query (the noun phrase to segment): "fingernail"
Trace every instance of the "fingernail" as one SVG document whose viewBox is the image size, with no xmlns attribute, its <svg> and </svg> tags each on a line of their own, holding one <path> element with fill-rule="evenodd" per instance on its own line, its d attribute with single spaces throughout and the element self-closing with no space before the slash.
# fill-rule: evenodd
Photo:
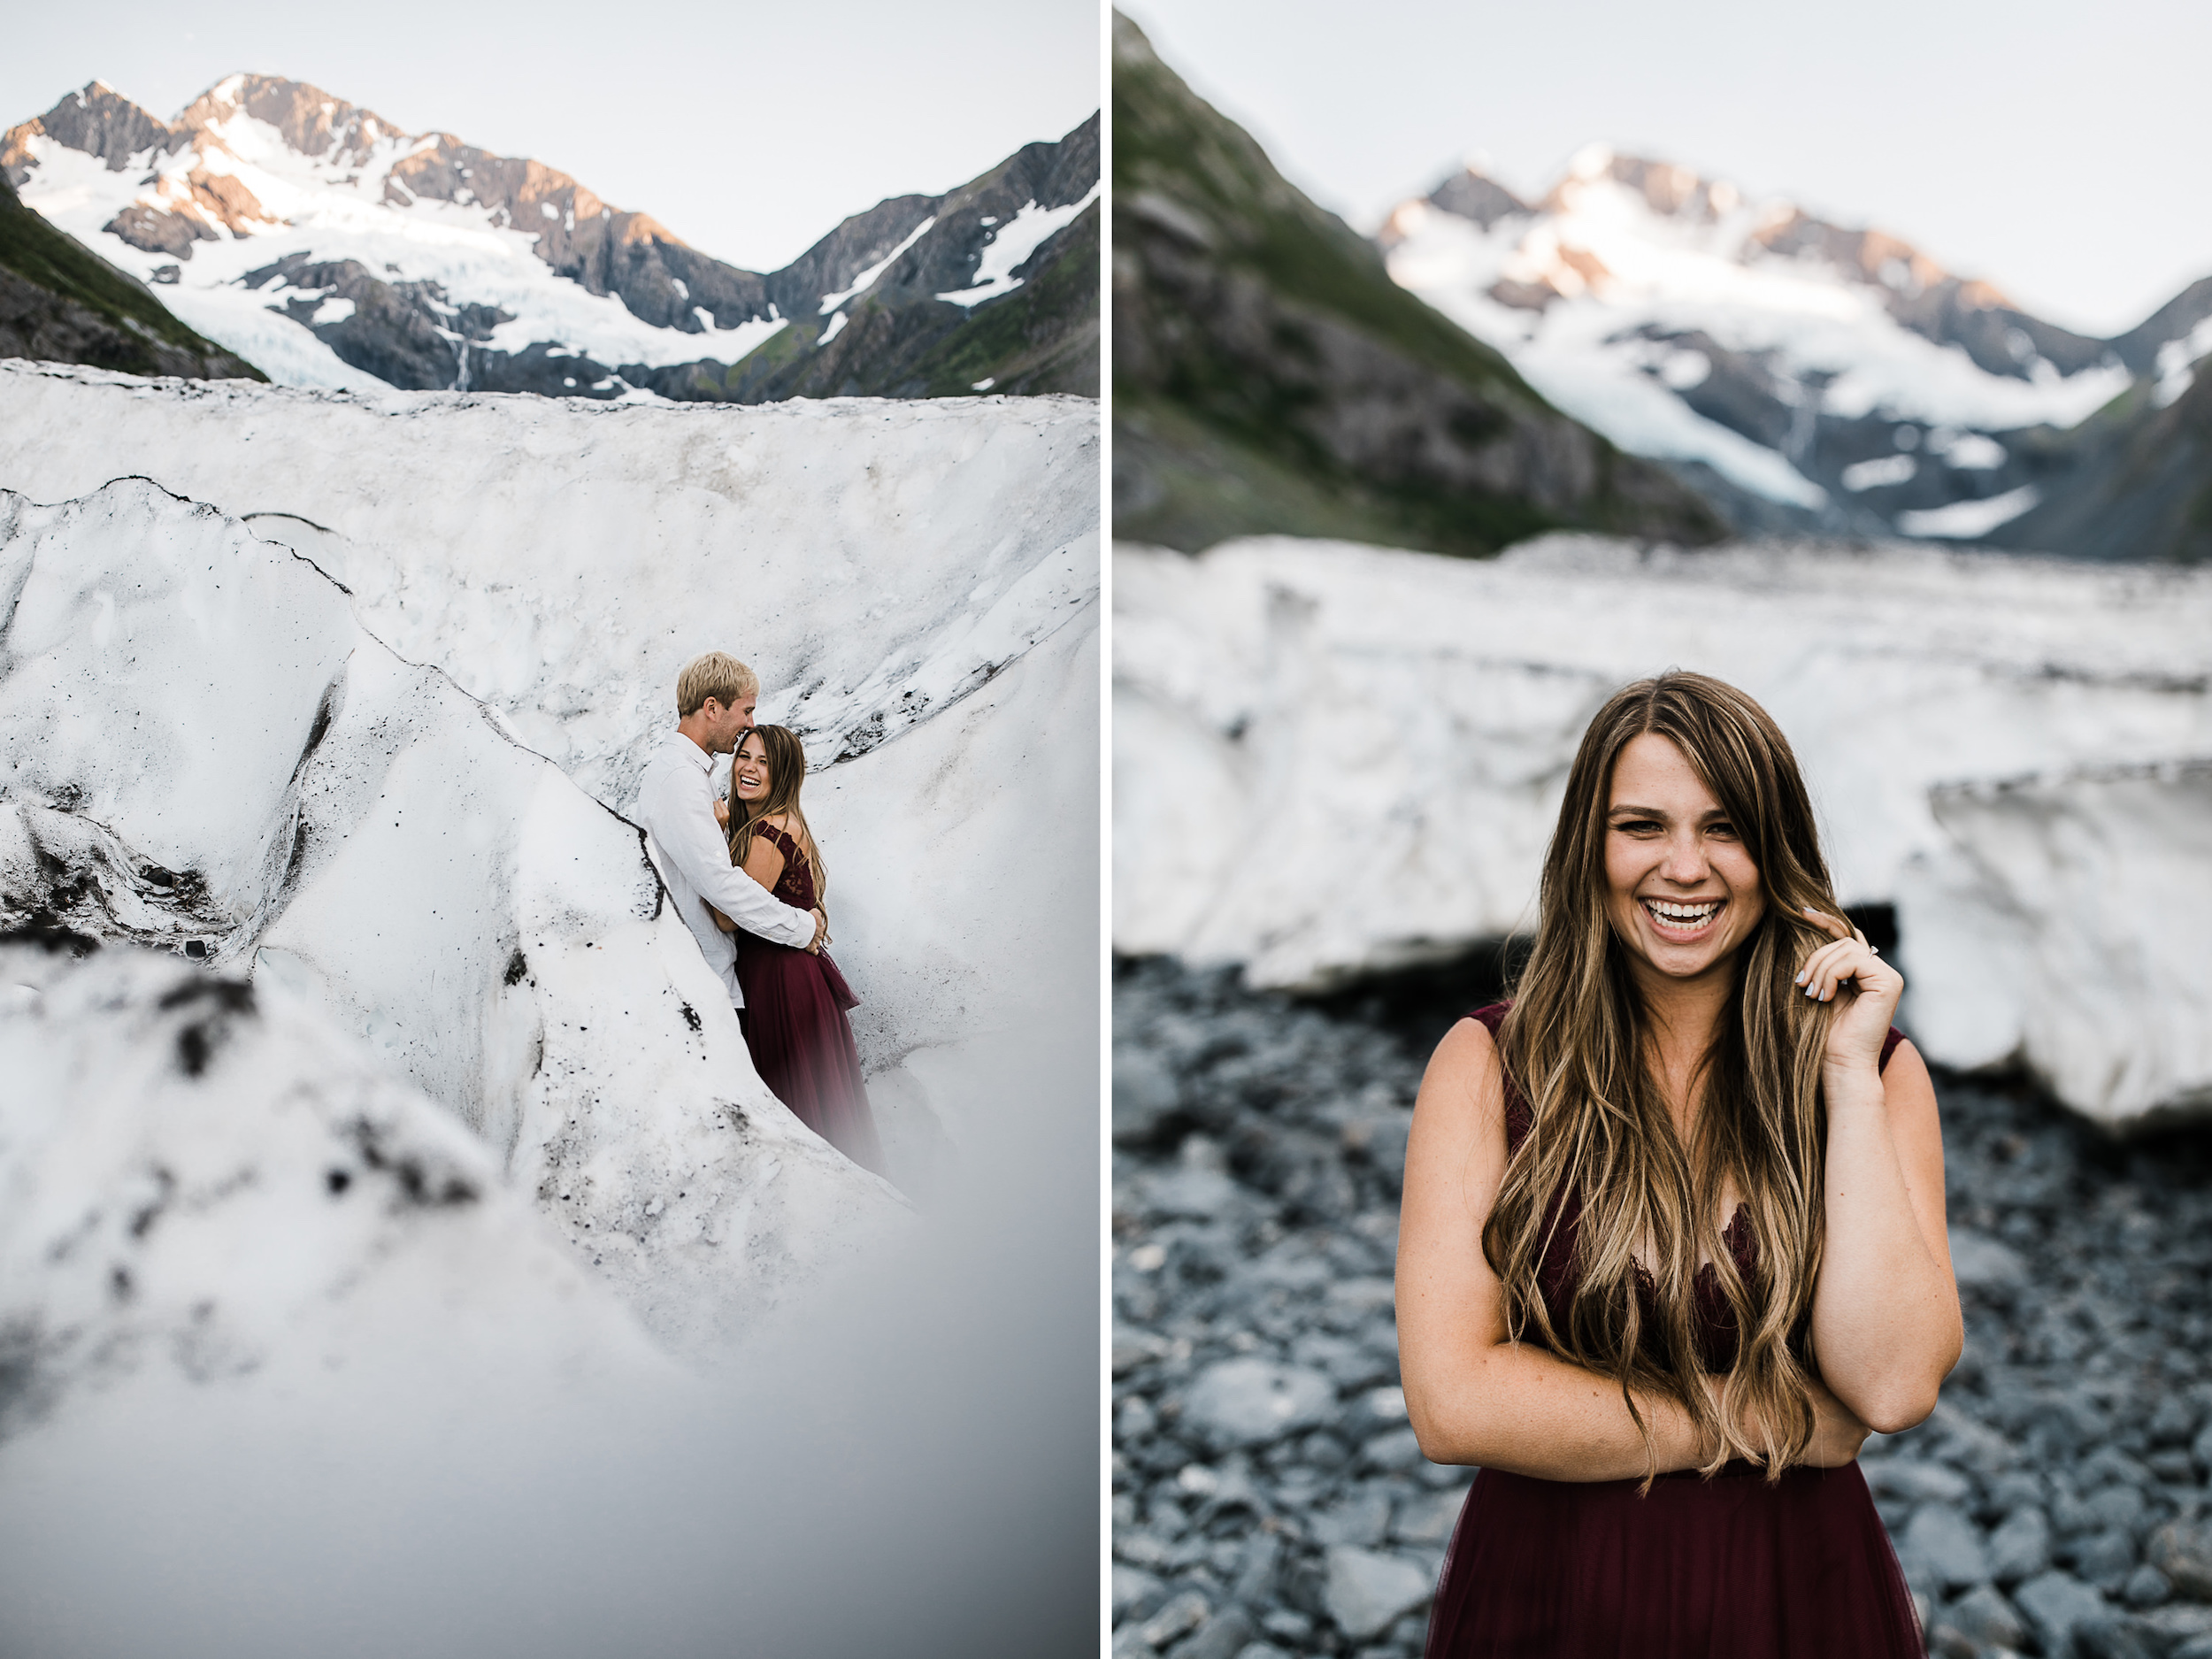
<svg viewBox="0 0 2212 1659">
<path fill-rule="evenodd" d="M 1816 915 L 1819 913 L 1814 906 L 1807 905 L 1802 908 L 1802 913 L 1809 915 Z"/>
<path fill-rule="evenodd" d="M 1807 973 L 1801 971 L 1795 977 L 1793 982 L 1800 985 L 1805 984 Z"/>
</svg>

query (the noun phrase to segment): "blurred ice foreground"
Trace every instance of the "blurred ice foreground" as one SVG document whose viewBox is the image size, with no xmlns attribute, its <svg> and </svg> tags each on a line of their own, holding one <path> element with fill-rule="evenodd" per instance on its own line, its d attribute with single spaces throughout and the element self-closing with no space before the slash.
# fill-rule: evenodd
<svg viewBox="0 0 2212 1659">
<path fill-rule="evenodd" d="M 1603 699 L 1625 681 L 1675 665 L 1718 675 L 1759 697 L 1786 733 L 1807 773 L 1843 901 L 1896 904 L 1909 987 L 1905 1016 L 1931 1060 L 1968 1068 L 2020 1059 L 2075 1109 L 2113 1125 L 2212 1104 L 2212 575 L 2167 569 L 2086 567 L 2008 556 L 1748 544 L 1690 555 L 1587 538 L 1551 537 L 1479 564 L 1339 543 L 1265 539 L 1225 543 L 1197 557 L 1127 545 L 1116 553 L 1114 940 L 1118 951 L 1241 964 L 1255 985 L 1306 988 L 1449 952 L 1532 924 L 1536 876 L 1576 742 Z"/>
</svg>

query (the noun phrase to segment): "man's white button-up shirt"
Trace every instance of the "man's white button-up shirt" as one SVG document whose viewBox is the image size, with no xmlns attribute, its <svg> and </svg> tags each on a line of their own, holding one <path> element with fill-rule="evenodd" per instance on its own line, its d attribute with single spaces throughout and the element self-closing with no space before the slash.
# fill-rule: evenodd
<svg viewBox="0 0 2212 1659">
<path fill-rule="evenodd" d="M 748 933 L 802 949 L 812 942 L 816 927 L 812 914 L 780 902 L 730 862 L 727 844 L 714 816 L 715 796 L 710 776 L 716 758 L 680 732 L 669 732 L 649 758 L 642 778 L 634 815 L 648 834 L 648 849 L 679 912 L 725 985 L 733 1006 L 744 1005 L 735 971 L 735 941 L 717 926 L 708 907 L 712 904 Z"/>
</svg>

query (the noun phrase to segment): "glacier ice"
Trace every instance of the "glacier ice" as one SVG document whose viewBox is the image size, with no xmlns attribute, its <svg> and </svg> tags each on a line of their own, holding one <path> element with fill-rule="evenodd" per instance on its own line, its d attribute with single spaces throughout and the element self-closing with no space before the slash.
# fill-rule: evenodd
<svg viewBox="0 0 2212 1659">
<path fill-rule="evenodd" d="M 200 947 L 210 967 L 246 971 L 312 1006 L 487 1141 L 509 1174 L 666 1342 L 694 1353 L 726 1344 L 904 1216 L 896 1195 L 802 1128 L 754 1073 L 734 1016 L 645 861 L 640 833 L 511 738 L 439 671 L 406 663 L 360 628 L 340 588 L 300 556 L 145 480 L 123 480 L 55 507 L 0 495 L 0 603 L 8 618 L 0 680 L 0 750 L 7 755 L 5 842 L 33 850 L 11 871 L 9 909 L 89 933 Z M 50 831 L 57 814 L 109 841 L 99 865 L 71 865 Z M 194 906 L 162 926 L 164 887 Z M 107 902 L 100 872 L 129 899 Z"/>
<path fill-rule="evenodd" d="M 1339 543 L 1256 538 L 1197 556 L 1120 546 L 1115 580 L 1113 932 L 1117 950 L 1241 965 L 1253 983 L 1317 989 L 1351 975 L 1438 956 L 1532 924 L 1538 869 L 1575 744 L 1600 703 L 1623 682 L 1675 665 L 1741 684 L 1773 712 L 1804 765 L 1842 899 L 1898 905 L 1912 1023 L 1932 1060 L 1972 1066 L 2020 1056 L 2076 1108 L 2121 1119 L 2201 1087 L 2200 1062 L 2166 1030 L 2212 978 L 2201 928 L 2176 928 L 2175 915 L 2212 918 L 2212 864 L 2187 854 L 2185 790 L 2153 813 L 2117 786 L 2024 785 L 1972 809 L 1954 786 L 2212 756 L 2212 580 L 2199 573 L 1918 549 L 1745 544 L 1694 554 L 1561 535 L 1479 564 Z M 2108 834 L 2162 886 L 2069 889 L 2055 912 L 2033 883 L 2034 858 L 2008 850 L 2044 787 L 2070 789 L 2071 841 L 2040 842 L 2046 864 Z M 2131 998 L 2098 1000 L 2098 1018 L 2052 1025 L 2041 1018 L 2057 981 L 2154 934 L 2184 936 L 2131 958 Z M 2037 990 L 1977 991 L 2023 926 L 2037 940 Z"/>
<path fill-rule="evenodd" d="M 977 1050 L 1091 993 L 1096 962 L 1087 920 L 1071 929 L 1066 898 L 1096 884 L 1096 645 L 1099 615 L 1098 406 L 1076 397 L 617 407 L 509 396 L 393 393 L 369 396 L 134 380 L 95 370 L 0 363 L 0 422 L 12 436 L 0 485 L 49 502 L 84 495 L 119 472 L 137 472 L 234 514 L 344 583 L 360 623 L 408 661 L 435 665 L 603 803 L 626 810 L 648 748 L 672 718 L 674 674 L 697 651 L 731 649 L 762 674 L 760 716 L 798 730 L 818 770 L 808 806 L 835 878 L 831 906 L 837 957 L 861 998 L 854 1031 L 897 1139 L 901 1116 L 916 1119 L 915 1145 L 936 1145 L 969 1088 L 946 1072 L 946 1056 L 969 1055 L 968 1079 L 995 1064 Z M 1089 1097 L 1061 1092 L 1054 1110 L 1087 1119 Z"/>
<path fill-rule="evenodd" d="M 148 951 L 105 950 L 85 962 L 20 942 L 0 947 L 0 1065 L 11 1081 L 0 1107 L 0 1322 L 11 1334 L 11 1386 L 0 1403 L 0 1440 L 108 1390 L 131 1390 L 165 1411 L 196 1384 L 250 1379 L 257 1392 L 313 1389 L 325 1374 L 498 1375 L 503 1386 L 529 1394 L 548 1377 L 651 1388 L 680 1375 L 622 1303 L 502 1177 L 499 1157 L 444 1110 L 394 1079 L 308 1002 Z"/>
<path fill-rule="evenodd" d="M 2212 965 L 2204 940 L 2212 902 L 2212 758 L 2130 766 L 2085 765 L 2038 775 L 1951 785 L 1934 790 L 1931 802 L 1950 844 L 1911 860 L 1901 873 L 1897 905 L 1910 947 L 1908 1017 L 1925 1048 L 1965 1067 L 2019 1058 L 2062 1099 L 2093 1118 L 2117 1125 L 2212 1109 Z"/>
</svg>

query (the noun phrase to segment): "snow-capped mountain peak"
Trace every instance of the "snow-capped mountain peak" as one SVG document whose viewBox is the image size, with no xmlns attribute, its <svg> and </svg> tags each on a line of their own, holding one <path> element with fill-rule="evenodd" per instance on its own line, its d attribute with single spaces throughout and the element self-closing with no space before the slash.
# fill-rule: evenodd
<svg viewBox="0 0 2212 1659">
<path fill-rule="evenodd" d="M 2131 376 L 2112 342 L 2086 339 L 2024 312 L 1992 283 L 1957 277 L 1909 243 L 1880 230 L 1846 227 L 1678 164 L 1591 145 L 1533 204 L 1471 166 L 1393 212 L 1379 237 L 1396 280 L 1504 352 L 1546 396 L 1629 449 L 1681 467 L 1750 525 L 1932 535 L 1980 535 L 2036 503 L 2035 487 L 2001 434 L 2040 426 L 2070 427 L 2129 387 Z"/>
<path fill-rule="evenodd" d="M 951 197 L 896 196 L 850 219 L 782 272 L 762 275 L 703 255 L 652 217 L 607 203 L 574 178 L 528 158 L 497 156 L 445 132 L 408 133 L 378 114 L 303 81 L 240 73 L 214 84 L 167 123 L 96 81 L 0 137 L 0 159 L 27 204 L 125 270 L 157 286 L 183 320 L 284 382 L 326 387 L 529 390 L 613 397 L 645 388 L 681 398 L 789 395 L 761 385 L 831 342 L 829 315 L 856 296 L 976 271 L 994 229 L 942 206 L 966 194 L 995 224 L 1023 209 L 1008 173 L 1037 173 L 1031 151 L 1053 151 L 1080 171 L 1084 144 L 1032 146 Z M 904 333 L 939 336 L 964 322 L 966 308 L 1018 285 L 943 302 Z M 1097 178 L 1094 140 L 1087 181 L 1055 179 L 1044 206 L 1056 212 Z M 767 363 L 756 349 L 786 334 Z"/>
</svg>

